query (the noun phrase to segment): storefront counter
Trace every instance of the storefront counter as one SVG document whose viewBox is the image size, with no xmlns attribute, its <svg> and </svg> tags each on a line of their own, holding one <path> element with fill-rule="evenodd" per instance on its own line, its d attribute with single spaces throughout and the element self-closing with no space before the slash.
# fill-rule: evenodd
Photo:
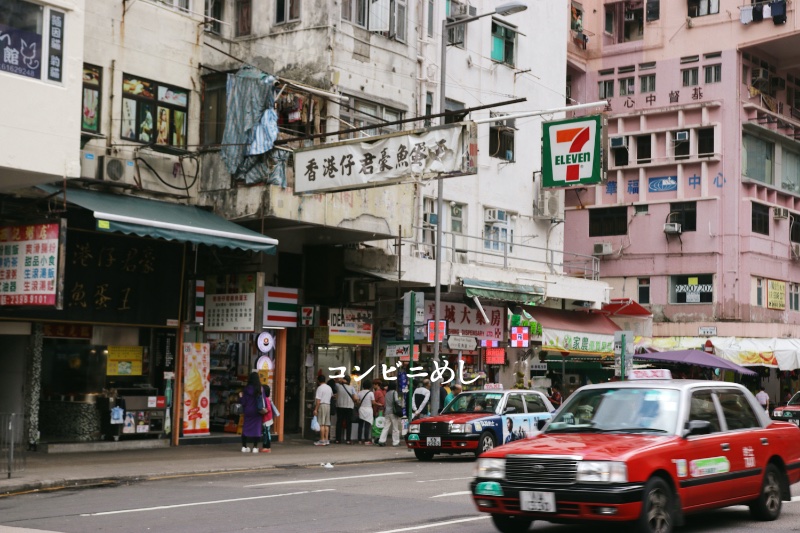
<svg viewBox="0 0 800 533">
<path fill-rule="evenodd" d="M 61 398 L 43 400 L 40 405 L 39 426 L 42 441 L 49 442 L 83 442 L 101 440 L 101 414 L 97 404 L 95 395 L 77 395 L 75 396 L 65 396 L 63 401 Z"/>
</svg>

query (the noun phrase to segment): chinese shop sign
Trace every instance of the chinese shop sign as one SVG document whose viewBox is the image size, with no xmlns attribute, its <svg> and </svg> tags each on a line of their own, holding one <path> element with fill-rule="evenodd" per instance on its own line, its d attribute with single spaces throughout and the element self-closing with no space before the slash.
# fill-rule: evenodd
<svg viewBox="0 0 800 533">
<path fill-rule="evenodd" d="M 561 352 L 568 352 L 573 355 L 589 355 L 612 356 L 614 352 L 614 336 L 594 333 L 582 333 L 546 328 L 543 331 L 543 341 L 542 350 L 556 351 Z"/>
<path fill-rule="evenodd" d="M 337 309 L 329 309 L 329 320 L 328 324 L 329 342 L 330 345 L 372 345 L 373 320 L 372 311 L 361 309 Z"/>
<path fill-rule="evenodd" d="M 442 175 L 464 175 L 477 173 L 477 126 L 470 121 L 457 124 L 326 144 L 294 151 L 295 193 L 300 194 L 359 189 L 374 186 L 392 185 L 411 177 L 438 177 Z"/>
<path fill-rule="evenodd" d="M 47 309 L 4 310 L 0 305 L 0 316 L 50 321 L 65 321 L 92 324 L 102 323 L 163 326 L 180 316 L 180 269 L 183 245 L 164 241 L 98 233 L 72 229 L 66 243 L 64 259 L 63 310 Z"/>
<path fill-rule="evenodd" d="M 480 341 L 490 341 L 495 340 L 499 342 L 504 340 L 504 325 L 506 310 L 502 308 L 488 306 L 484 307 L 489 322 L 487 323 L 479 311 L 461 303 L 447 302 L 441 302 L 441 319 L 447 322 L 447 334 L 451 335 L 475 337 Z M 432 320 L 435 306 L 433 300 L 425 300 L 425 314 L 426 320 Z"/>
<path fill-rule="evenodd" d="M 65 233 L 65 222 L 48 223 L 0 227 L 0 306 L 33 306 L 61 308 L 62 302 L 62 286 L 61 279 L 63 272 L 63 244 Z"/>
</svg>

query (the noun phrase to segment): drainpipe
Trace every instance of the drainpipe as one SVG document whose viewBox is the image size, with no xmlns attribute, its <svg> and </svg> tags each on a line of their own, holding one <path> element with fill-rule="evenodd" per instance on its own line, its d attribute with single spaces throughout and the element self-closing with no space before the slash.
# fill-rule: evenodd
<svg viewBox="0 0 800 533">
<path fill-rule="evenodd" d="M 106 137 L 106 152 L 109 156 L 111 153 L 113 126 L 113 110 L 115 109 L 114 104 L 115 69 L 116 61 L 112 59 L 110 69 L 109 101 L 108 118 L 108 127 Z"/>
</svg>

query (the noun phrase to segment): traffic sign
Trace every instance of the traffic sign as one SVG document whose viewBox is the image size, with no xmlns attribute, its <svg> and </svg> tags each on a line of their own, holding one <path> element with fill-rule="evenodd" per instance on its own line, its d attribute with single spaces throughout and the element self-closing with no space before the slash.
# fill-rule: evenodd
<svg viewBox="0 0 800 533">
<path fill-rule="evenodd" d="M 447 345 L 449 349 L 455 350 L 468 351 L 474 351 L 477 347 L 477 340 L 475 337 L 452 335 L 447 338 Z"/>
</svg>

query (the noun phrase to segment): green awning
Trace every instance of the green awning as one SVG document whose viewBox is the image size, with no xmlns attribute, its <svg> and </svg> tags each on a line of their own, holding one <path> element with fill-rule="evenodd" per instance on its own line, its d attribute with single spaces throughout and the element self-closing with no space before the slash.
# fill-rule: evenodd
<svg viewBox="0 0 800 533">
<path fill-rule="evenodd" d="M 92 211 L 96 219 L 96 226 L 99 231 L 117 232 L 161 239 L 254 251 L 275 255 L 278 241 L 238 225 L 214 214 L 197 207 L 158 201 L 142 198 L 104 193 L 95 191 L 70 188 L 66 190 L 66 201 Z M 60 193 L 62 189 L 49 185 L 37 186 L 48 193 Z"/>
<path fill-rule="evenodd" d="M 480 280 L 463 278 L 461 281 L 466 290 L 467 297 L 479 297 L 496 300 L 521 303 L 536 303 L 541 302 L 545 295 L 544 288 L 535 286 L 486 281 Z"/>
</svg>

